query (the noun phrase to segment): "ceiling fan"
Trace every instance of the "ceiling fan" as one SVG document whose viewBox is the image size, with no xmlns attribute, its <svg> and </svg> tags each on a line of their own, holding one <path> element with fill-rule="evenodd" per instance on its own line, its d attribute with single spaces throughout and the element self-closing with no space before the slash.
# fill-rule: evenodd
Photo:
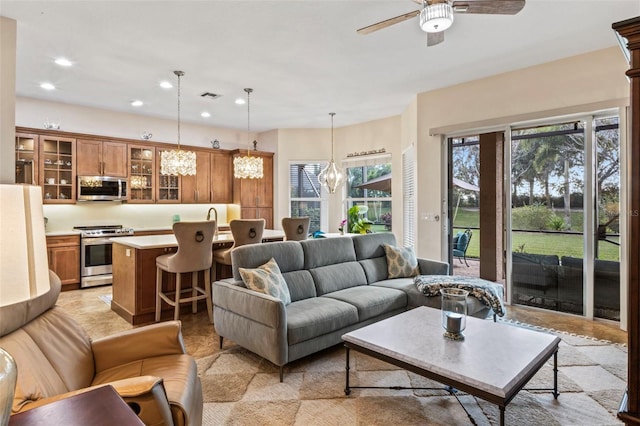
<svg viewBox="0 0 640 426">
<path fill-rule="evenodd" d="M 359 34 L 367 34 L 407 20 L 419 15 L 420 19 L 419 24 L 421 29 L 427 33 L 427 45 L 431 46 L 444 42 L 444 31 L 452 25 L 455 13 L 480 14 L 494 14 L 513 15 L 518 13 L 525 6 L 525 0 L 411 0 L 421 5 L 422 9 L 410 12 L 358 29 Z"/>
</svg>

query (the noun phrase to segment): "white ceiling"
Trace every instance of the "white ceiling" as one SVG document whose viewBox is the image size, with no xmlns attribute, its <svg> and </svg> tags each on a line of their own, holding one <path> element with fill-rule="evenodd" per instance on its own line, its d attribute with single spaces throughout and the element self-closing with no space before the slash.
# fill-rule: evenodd
<svg viewBox="0 0 640 426">
<path fill-rule="evenodd" d="M 247 123 L 246 107 L 233 104 L 237 97 L 247 97 L 242 88 L 254 88 L 251 100 L 251 125 L 254 132 L 280 128 L 329 127 L 329 112 L 335 112 L 336 127 L 400 114 L 418 93 L 590 51 L 617 45 L 611 23 L 640 15 L 640 0 L 528 0 L 522 12 L 514 16 L 456 14 L 454 24 L 445 34 L 445 43 L 431 47 L 426 46 L 426 35 L 418 28 L 418 17 L 368 35 L 357 35 L 356 29 L 419 8 L 412 0 L 169 1 L 56 1 L 0 0 L 0 15 L 17 20 L 17 96 L 21 96 L 167 118 L 177 117 L 177 89 L 163 90 L 158 85 L 161 80 L 177 81 L 172 70 L 182 70 L 182 121 L 245 130 Z M 69 58 L 76 65 L 63 69 L 52 62 L 58 55 Z M 38 86 L 46 80 L 58 87 L 49 93 Z M 206 91 L 223 95 L 212 101 L 199 96 Z M 129 105 L 134 98 L 146 103 L 139 109 Z M 199 116 L 205 110 L 212 114 L 208 120 Z"/>
</svg>

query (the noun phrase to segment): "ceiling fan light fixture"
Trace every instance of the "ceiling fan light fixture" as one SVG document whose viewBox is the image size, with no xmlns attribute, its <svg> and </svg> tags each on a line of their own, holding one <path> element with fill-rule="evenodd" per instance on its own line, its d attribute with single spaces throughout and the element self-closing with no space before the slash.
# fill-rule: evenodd
<svg viewBox="0 0 640 426">
<path fill-rule="evenodd" d="M 425 6 L 420 15 L 420 26 L 422 30 L 428 33 L 434 33 L 441 32 L 449 28 L 452 24 L 454 19 L 452 6 L 447 2 L 443 3 L 437 3 Z"/>
</svg>

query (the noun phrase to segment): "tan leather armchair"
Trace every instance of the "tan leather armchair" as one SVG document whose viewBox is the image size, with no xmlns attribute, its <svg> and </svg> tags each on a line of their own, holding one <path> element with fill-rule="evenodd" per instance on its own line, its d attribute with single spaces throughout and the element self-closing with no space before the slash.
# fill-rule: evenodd
<svg viewBox="0 0 640 426">
<path fill-rule="evenodd" d="M 60 282 L 57 276 L 51 271 L 51 290 L 38 298 L 0 308 L 0 346 L 12 355 L 17 364 L 18 376 L 12 411 L 13 415 L 98 386 L 111 384 L 146 425 L 202 425 L 202 390 L 194 359 L 186 353 L 179 321 L 170 321 L 133 329 L 93 341 L 76 322 L 60 308 L 55 306 L 60 290 Z"/>
</svg>

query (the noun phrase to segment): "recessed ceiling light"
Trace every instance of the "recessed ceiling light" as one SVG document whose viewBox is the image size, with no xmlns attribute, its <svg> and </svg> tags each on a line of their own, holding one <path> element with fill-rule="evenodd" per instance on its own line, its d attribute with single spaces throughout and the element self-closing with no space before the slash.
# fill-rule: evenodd
<svg viewBox="0 0 640 426">
<path fill-rule="evenodd" d="M 165 89 L 169 89 L 173 88 L 173 86 L 170 82 L 166 81 L 162 81 L 159 86 Z"/>
<path fill-rule="evenodd" d="M 143 105 L 143 102 L 140 100 L 135 100 L 131 102 L 131 105 L 135 107 L 139 107 Z"/>
<path fill-rule="evenodd" d="M 55 59 L 55 61 L 54 61 L 57 65 L 65 67 L 69 67 L 73 65 L 71 61 L 65 58 L 62 57 Z"/>
<path fill-rule="evenodd" d="M 211 114 L 210 113 L 205 111 L 206 112 L 202 112 L 201 115 L 202 117 L 207 118 L 211 116 Z"/>
<path fill-rule="evenodd" d="M 46 82 L 43 83 L 39 85 L 42 89 L 49 90 L 54 90 L 55 88 L 55 87 L 52 83 Z"/>
<path fill-rule="evenodd" d="M 239 98 L 235 100 L 235 103 L 239 105 L 242 105 L 246 103 L 245 99 Z"/>
</svg>

